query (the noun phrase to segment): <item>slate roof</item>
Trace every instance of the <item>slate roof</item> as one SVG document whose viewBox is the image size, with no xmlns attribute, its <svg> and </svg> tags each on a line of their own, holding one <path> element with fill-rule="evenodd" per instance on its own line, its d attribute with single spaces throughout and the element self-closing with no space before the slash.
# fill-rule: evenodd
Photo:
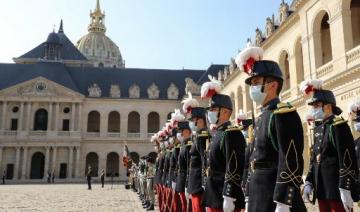
<svg viewBox="0 0 360 212">
<path fill-rule="evenodd" d="M 0 64 L 0 90 L 41 76 L 82 94 L 88 97 L 88 88 L 96 82 L 101 89 L 102 93 L 101 98 L 110 98 L 110 85 L 119 85 L 121 92 L 121 98 L 124 99 L 129 98 L 129 89 L 134 83 L 140 87 L 140 99 L 148 99 L 147 89 L 154 82 L 160 90 L 159 99 L 167 99 L 167 90 L 172 82 L 179 90 L 179 100 L 185 95 L 185 78 L 189 77 L 196 81 L 202 76 L 205 71 L 203 70 L 172 70 L 150 69 L 124 68 L 126 69 L 110 68 L 76 67 L 66 67 L 63 63 L 47 62 L 39 62 L 35 64 Z"/>
<path fill-rule="evenodd" d="M 59 33 L 55 33 L 59 36 L 60 40 L 61 45 L 62 44 L 61 54 L 61 58 L 64 60 L 75 60 L 86 61 L 87 59 L 74 45 L 64 33 L 60 32 Z M 45 48 L 46 42 L 44 42 L 39 45 L 33 49 L 18 58 L 25 59 L 37 59 L 44 58 L 45 54 Z"/>
</svg>

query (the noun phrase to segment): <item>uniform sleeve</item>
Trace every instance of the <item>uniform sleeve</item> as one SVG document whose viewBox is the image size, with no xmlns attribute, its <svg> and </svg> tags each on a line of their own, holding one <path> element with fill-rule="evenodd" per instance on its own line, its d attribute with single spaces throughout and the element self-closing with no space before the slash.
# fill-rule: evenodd
<svg viewBox="0 0 360 212">
<path fill-rule="evenodd" d="M 206 131 L 200 134 L 197 139 L 197 145 L 198 149 L 201 159 L 202 169 L 201 169 L 202 171 L 203 185 L 205 184 L 206 174 L 206 162 L 207 164 L 206 155 L 206 143 L 208 138 L 209 140 L 208 132 Z"/>
<path fill-rule="evenodd" d="M 331 129 L 333 138 L 330 138 L 330 142 L 333 139 L 337 150 L 339 161 L 339 171 L 340 175 L 339 184 L 339 188 L 350 190 L 354 191 L 356 184 L 358 173 L 356 155 L 355 151 L 355 147 L 353 137 L 350 128 L 345 121 L 342 123 L 333 125 Z"/>
<path fill-rule="evenodd" d="M 243 190 L 245 190 L 248 179 L 249 170 L 250 166 L 250 162 L 251 148 L 251 144 L 248 144 L 246 147 L 245 153 L 244 168 L 242 180 L 242 186 Z"/>
<path fill-rule="evenodd" d="M 185 186 L 187 189 L 189 180 L 190 167 L 191 169 L 190 164 L 190 150 L 191 146 L 187 146 L 186 149 L 185 155 L 186 163 L 186 167 L 187 165 L 186 170 L 187 171 L 186 176 Z"/>
<path fill-rule="evenodd" d="M 300 195 L 300 186 L 302 183 L 303 165 L 304 167 L 303 156 L 302 157 L 304 144 L 303 131 L 301 120 L 297 112 L 294 110 L 292 111 L 287 111 L 283 113 L 275 113 L 274 116 L 275 132 L 277 142 L 278 152 L 278 163 L 277 178 L 274 193 L 273 200 L 277 202 L 292 206 L 294 195 Z"/>
<path fill-rule="evenodd" d="M 228 130 L 225 132 L 223 142 L 225 152 L 226 166 L 225 178 L 223 190 L 223 196 L 231 197 L 236 199 L 239 193 L 242 193 L 241 184 L 244 167 L 245 149 L 245 140 L 240 130 L 236 129 L 232 130 Z"/>
<path fill-rule="evenodd" d="M 313 186 L 315 182 L 314 179 L 314 166 L 315 158 L 315 154 L 313 150 L 313 145 L 310 149 L 311 154 L 310 161 L 309 168 L 306 178 L 305 182 L 306 181 L 307 181 L 311 183 Z"/>
</svg>

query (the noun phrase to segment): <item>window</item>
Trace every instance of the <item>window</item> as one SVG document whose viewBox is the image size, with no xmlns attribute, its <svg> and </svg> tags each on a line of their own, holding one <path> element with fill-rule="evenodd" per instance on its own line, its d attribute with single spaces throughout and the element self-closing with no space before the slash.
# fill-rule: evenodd
<svg viewBox="0 0 360 212">
<path fill-rule="evenodd" d="M 17 131 L 18 127 L 18 119 L 11 119 L 11 131 Z"/>
<path fill-rule="evenodd" d="M 69 119 L 65 119 L 64 118 L 63 123 L 62 131 L 69 131 L 69 127 L 70 121 Z"/>
</svg>

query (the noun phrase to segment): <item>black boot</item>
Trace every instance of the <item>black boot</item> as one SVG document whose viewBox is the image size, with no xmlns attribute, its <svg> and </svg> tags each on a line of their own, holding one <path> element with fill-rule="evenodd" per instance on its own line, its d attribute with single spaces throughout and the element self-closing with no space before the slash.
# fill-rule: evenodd
<svg viewBox="0 0 360 212">
<path fill-rule="evenodd" d="M 145 210 L 148 206 L 149 208 L 150 203 L 151 202 L 147 201 L 146 202 L 143 206 L 143 207 Z"/>
<path fill-rule="evenodd" d="M 147 205 L 147 201 L 143 201 L 142 204 L 143 206 Z"/>
<path fill-rule="evenodd" d="M 154 204 L 150 204 L 150 206 L 145 210 L 150 211 L 154 210 Z"/>
</svg>

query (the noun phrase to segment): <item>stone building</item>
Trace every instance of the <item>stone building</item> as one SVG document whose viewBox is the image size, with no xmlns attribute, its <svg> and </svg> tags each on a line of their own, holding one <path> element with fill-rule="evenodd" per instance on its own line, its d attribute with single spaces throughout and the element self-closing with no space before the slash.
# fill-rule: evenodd
<svg viewBox="0 0 360 212">
<path fill-rule="evenodd" d="M 348 104 L 360 95 L 360 0 L 295 0 L 289 5 L 282 0 L 279 9 L 279 15 L 267 19 L 265 30 L 256 29 L 254 43 L 264 49 L 264 58 L 277 61 L 282 69 L 285 79 L 281 97 L 282 101 L 291 102 L 297 109 L 304 121 L 305 143 L 304 157 L 306 166 L 308 165 L 309 151 L 312 141 L 311 130 L 304 120 L 309 108 L 305 103 L 306 99 L 299 90 L 299 84 L 305 79 L 323 79 L 325 88 L 334 91 L 338 105 L 343 109 L 343 117 L 348 119 Z M 243 83 L 247 75 L 241 72 L 231 60 L 230 69 L 220 76 L 224 84 L 224 93 L 232 97 L 236 111 L 243 109 L 250 115 L 252 107 L 257 108 L 255 112 L 259 112 L 259 106 L 253 105 L 249 96 L 249 87 Z M 353 123 L 349 119 L 349 123 L 353 128 Z M 355 137 L 360 135 L 354 132 Z"/>
<path fill-rule="evenodd" d="M 154 149 L 149 139 L 170 117 L 175 108 L 180 108 L 180 103 L 186 92 L 190 91 L 196 94 L 200 92 L 200 84 L 205 80 L 208 73 L 215 73 L 223 69 L 225 65 L 211 65 L 208 70 L 171 70 L 124 68 L 124 63 L 118 48 L 105 34 L 104 16 L 98 0 L 96 10 L 91 13 L 92 22 L 89 27 L 89 34 L 80 39 L 76 47 L 66 36 L 62 21 L 58 32 L 50 33 L 47 40 L 23 55 L 14 59 L 15 64 L 0 64 L 0 171 L 5 170 L 7 179 L 20 182 L 43 180 L 49 171 L 55 173 L 55 177 L 62 180 L 73 181 L 84 177 L 88 166 L 92 166 L 94 178 L 98 176 L 101 169 L 105 169 L 107 176 L 114 174 L 117 179 L 124 179 L 126 174 L 121 162 L 124 145 L 128 146 L 131 156 L 136 160 L 141 156 L 150 153 Z"/>
</svg>

